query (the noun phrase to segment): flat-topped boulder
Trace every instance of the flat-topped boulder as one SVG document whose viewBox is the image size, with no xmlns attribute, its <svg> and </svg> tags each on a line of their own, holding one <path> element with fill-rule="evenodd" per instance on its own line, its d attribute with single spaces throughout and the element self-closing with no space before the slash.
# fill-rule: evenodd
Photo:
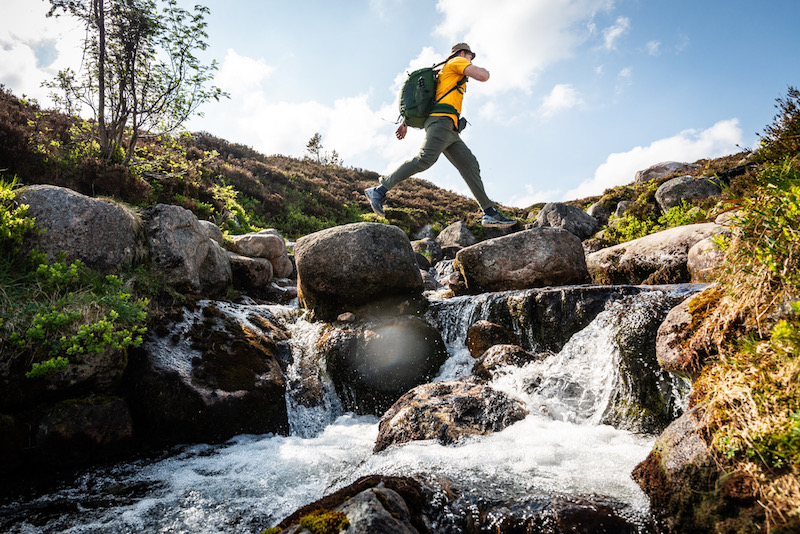
<svg viewBox="0 0 800 534">
<path fill-rule="evenodd" d="M 550 286 L 556 286 L 585 283 L 589 279 L 584 252 L 579 238 L 565 229 L 546 227 L 532 229 L 485 241 L 460 250 L 455 258 L 469 293 L 493 291 L 514 290 Z"/>
<path fill-rule="evenodd" d="M 667 161 L 653 165 L 646 169 L 636 172 L 635 177 L 635 183 L 639 183 L 661 178 L 673 173 L 680 172 L 689 172 L 698 168 L 700 165 L 683 162 Z"/>
<path fill-rule="evenodd" d="M 579 208 L 564 203 L 556 202 L 554 203 L 547 203 L 537 215 L 536 223 L 536 227 L 546 227 L 561 228 L 566 230 L 583 240 L 587 239 L 596 233 L 599 227 L 599 220 Z"/>
<path fill-rule="evenodd" d="M 606 248 L 586 256 L 586 265 L 594 281 L 598 283 L 625 284 L 656 284 L 689 282 L 691 278 L 687 267 L 689 252 L 692 246 L 704 239 L 727 230 L 723 227 L 714 223 L 699 223 L 672 228 L 637 239 Z"/>
<path fill-rule="evenodd" d="M 333 320 L 340 314 L 368 304 L 395 297 L 421 297 L 424 286 L 411 244 L 406 234 L 398 227 L 375 223 L 355 223 L 323 230 L 298 239 L 295 246 L 295 258 L 298 277 L 298 292 L 301 305 L 313 311 L 315 317 L 325 320 Z"/>
</svg>

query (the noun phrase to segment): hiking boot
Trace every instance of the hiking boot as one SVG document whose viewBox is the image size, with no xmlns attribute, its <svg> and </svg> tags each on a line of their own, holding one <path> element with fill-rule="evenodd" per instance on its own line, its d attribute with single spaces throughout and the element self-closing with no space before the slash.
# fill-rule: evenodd
<svg viewBox="0 0 800 534">
<path fill-rule="evenodd" d="M 386 194 L 383 194 L 377 190 L 377 187 L 374 187 L 363 190 L 370 203 L 372 209 L 374 213 L 381 217 L 385 217 L 383 206 L 385 199 Z"/>
<path fill-rule="evenodd" d="M 494 214 L 484 214 L 482 218 L 482 224 L 484 227 L 503 228 L 507 228 L 514 225 L 519 221 L 506 217 L 498 212 Z"/>
</svg>

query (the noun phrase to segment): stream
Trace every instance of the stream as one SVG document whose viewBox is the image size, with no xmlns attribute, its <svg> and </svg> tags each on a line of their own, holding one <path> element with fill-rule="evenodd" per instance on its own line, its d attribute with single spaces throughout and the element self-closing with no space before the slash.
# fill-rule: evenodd
<svg viewBox="0 0 800 534">
<path fill-rule="evenodd" d="M 482 499 L 511 500 L 532 496 L 545 499 L 555 496 L 597 496 L 617 504 L 617 512 L 643 533 L 651 532 L 648 500 L 630 476 L 631 470 L 649 454 L 656 437 L 600 423 L 618 381 L 618 351 L 614 339 L 621 328 L 636 328 L 637 310 L 664 304 L 676 295 L 664 290 L 645 291 L 623 303 L 615 302 L 569 340 L 559 353 L 519 368 L 509 368 L 495 376 L 490 385 L 522 400 L 531 414 L 502 431 L 485 436 L 470 438 L 453 446 L 443 446 L 434 441 L 419 441 L 391 447 L 374 455 L 372 451 L 378 432 L 378 417 L 345 413 L 323 368 L 320 372 L 326 387 L 323 404 L 310 409 L 292 401 L 291 388 L 299 376 L 293 366 L 287 372 L 290 435 L 240 435 L 224 443 L 178 446 L 153 456 L 85 470 L 43 492 L 0 502 L 0 530 L 9 534 L 50 533 L 260 533 L 297 509 L 368 474 L 413 476 L 434 486 L 443 478 L 466 494 Z M 473 360 L 464 344 L 467 327 L 484 316 L 490 294 L 433 301 L 428 319 L 440 327 L 450 356 L 435 380 L 453 380 L 469 374 Z M 249 306 L 217 303 L 227 313 L 244 316 L 260 309 L 279 319 L 292 334 L 292 359 L 315 358 L 314 346 L 323 326 L 305 321 L 296 306 Z M 678 380 L 672 385 L 676 397 L 684 402 L 689 389 Z M 448 521 L 446 514 L 440 519 L 443 532 Z M 690 291 L 676 286 L 675 292 Z"/>
</svg>

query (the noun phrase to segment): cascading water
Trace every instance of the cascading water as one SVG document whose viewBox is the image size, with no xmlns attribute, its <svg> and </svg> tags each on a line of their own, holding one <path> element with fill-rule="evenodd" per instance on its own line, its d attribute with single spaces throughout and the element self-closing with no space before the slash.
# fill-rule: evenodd
<svg viewBox="0 0 800 534">
<path fill-rule="evenodd" d="M 291 436 L 242 435 L 220 445 L 194 445 L 177 448 L 161 456 L 86 471 L 77 478 L 45 494 L 4 502 L 0 508 L 0 530 L 11 533 L 55 532 L 82 533 L 182 532 L 189 533 L 255 533 L 275 524 L 296 509 L 368 474 L 415 476 L 425 480 L 447 479 L 467 493 L 485 498 L 513 500 L 532 496 L 544 498 L 555 495 L 602 496 L 615 502 L 641 532 L 648 532 L 648 499 L 628 476 L 637 463 L 647 457 L 655 437 L 599 424 L 617 385 L 618 350 L 613 339 L 626 324 L 613 304 L 552 357 L 520 368 L 511 368 L 495 377 L 491 385 L 525 401 L 531 413 L 527 418 L 496 434 L 468 439 L 455 446 L 443 446 L 433 441 L 412 442 L 372 454 L 378 430 L 377 417 L 343 414 L 324 370 L 316 366 L 315 341 L 325 327 L 302 320 L 295 308 L 226 306 L 225 313 L 255 313 L 266 309 L 291 331 L 294 362 L 287 372 Z M 468 375 L 472 362 L 464 343 L 467 326 L 486 316 L 492 298 L 516 298 L 514 292 L 432 302 L 429 319 L 439 327 L 451 355 L 436 380 L 450 380 Z M 311 406 L 296 394 L 312 368 L 323 390 L 317 405 Z M 656 295 L 646 292 L 625 303 L 626 310 L 665 305 Z"/>
</svg>

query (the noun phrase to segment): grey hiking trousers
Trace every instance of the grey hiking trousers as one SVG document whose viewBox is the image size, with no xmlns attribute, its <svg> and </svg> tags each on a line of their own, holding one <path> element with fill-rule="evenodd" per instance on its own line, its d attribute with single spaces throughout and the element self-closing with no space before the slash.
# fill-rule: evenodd
<svg viewBox="0 0 800 534">
<path fill-rule="evenodd" d="M 487 197 L 480 174 L 479 164 L 475 156 L 461 139 L 459 133 L 455 130 L 452 118 L 444 116 L 434 116 L 428 118 L 423 126 L 426 132 L 425 141 L 418 155 L 402 164 L 399 168 L 389 175 L 380 179 L 381 183 L 388 191 L 404 180 L 431 167 L 443 153 L 459 172 L 482 209 L 487 209 L 495 204 Z"/>
</svg>

